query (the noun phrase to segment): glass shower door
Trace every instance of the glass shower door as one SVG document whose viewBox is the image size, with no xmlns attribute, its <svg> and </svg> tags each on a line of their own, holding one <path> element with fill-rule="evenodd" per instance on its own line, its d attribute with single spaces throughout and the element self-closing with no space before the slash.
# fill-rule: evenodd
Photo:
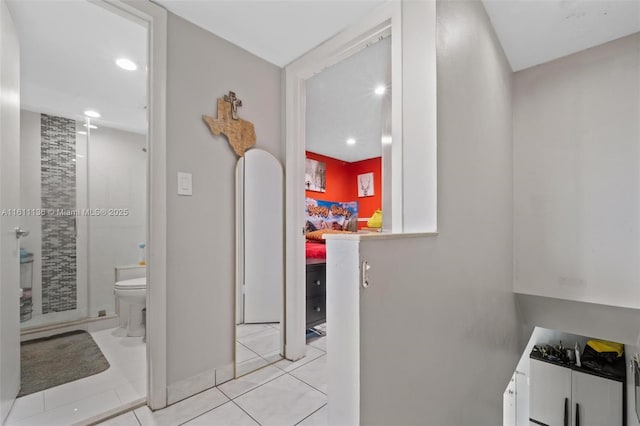
<svg viewBox="0 0 640 426">
<path fill-rule="evenodd" d="M 77 320 L 87 316 L 87 285 L 82 273 L 87 267 L 79 263 L 83 260 L 79 244 L 80 202 L 87 199 L 81 190 L 83 164 L 78 164 L 81 153 L 86 148 L 88 135 L 78 133 L 79 126 L 75 120 L 47 114 L 31 114 L 25 116 L 22 145 L 24 149 L 21 155 L 22 176 L 21 191 L 24 208 L 39 209 L 43 214 L 24 216 L 21 225 L 32 233 L 21 241 L 21 285 L 22 289 L 21 310 L 22 328 L 31 328 Z"/>
</svg>

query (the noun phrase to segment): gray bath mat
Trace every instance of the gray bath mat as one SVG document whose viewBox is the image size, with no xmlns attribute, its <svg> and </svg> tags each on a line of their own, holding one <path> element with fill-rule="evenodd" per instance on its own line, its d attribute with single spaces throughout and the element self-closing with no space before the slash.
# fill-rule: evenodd
<svg viewBox="0 0 640 426">
<path fill-rule="evenodd" d="M 21 388 L 18 396 L 23 396 L 86 377 L 105 371 L 110 365 L 89 333 L 82 331 L 74 331 L 45 338 L 37 339 L 21 343 Z"/>
</svg>

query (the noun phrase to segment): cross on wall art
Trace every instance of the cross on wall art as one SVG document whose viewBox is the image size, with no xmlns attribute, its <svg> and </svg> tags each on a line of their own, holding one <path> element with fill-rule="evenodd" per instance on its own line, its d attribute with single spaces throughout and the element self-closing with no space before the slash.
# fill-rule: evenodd
<svg viewBox="0 0 640 426">
<path fill-rule="evenodd" d="M 374 175 L 373 171 L 368 173 L 361 174 L 357 176 L 358 193 L 358 197 L 365 197 L 374 196 Z"/>
<path fill-rule="evenodd" d="M 256 144 L 256 135 L 254 125 L 250 122 L 239 118 L 238 113 L 238 107 L 242 107 L 242 102 L 233 91 L 229 91 L 229 94 L 217 99 L 217 107 L 218 109 L 216 118 L 205 115 L 201 116 L 213 135 L 218 135 L 222 134 L 225 135 L 230 145 L 238 156 L 243 157 L 245 152 Z"/>
</svg>

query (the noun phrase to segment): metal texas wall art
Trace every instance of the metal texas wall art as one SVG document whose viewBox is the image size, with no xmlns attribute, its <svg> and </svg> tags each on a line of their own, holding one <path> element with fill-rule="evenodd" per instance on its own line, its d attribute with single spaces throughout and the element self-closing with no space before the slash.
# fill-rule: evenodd
<svg viewBox="0 0 640 426">
<path fill-rule="evenodd" d="M 203 114 L 203 118 L 213 135 L 225 135 L 230 145 L 238 156 L 243 157 L 246 150 L 247 150 L 256 144 L 256 134 L 252 123 L 239 118 L 238 113 L 238 107 L 242 107 L 242 101 L 236 97 L 235 93 L 231 91 L 222 98 L 218 98 L 217 103 L 217 119 Z"/>
</svg>

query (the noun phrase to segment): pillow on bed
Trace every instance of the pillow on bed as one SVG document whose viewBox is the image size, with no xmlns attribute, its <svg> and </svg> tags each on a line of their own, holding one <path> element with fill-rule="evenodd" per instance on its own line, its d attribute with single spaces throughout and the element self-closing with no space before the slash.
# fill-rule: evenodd
<svg viewBox="0 0 640 426">
<path fill-rule="evenodd" d="M 322 242 L 324 243 L 323 235 L 328 234 L 348 234 L 353 232 L 340 230 L 322 229 L 324 230 L 319 230 L 308 232 L 306 235 L 306 239 L 311 241 Z"/>
</svg>

